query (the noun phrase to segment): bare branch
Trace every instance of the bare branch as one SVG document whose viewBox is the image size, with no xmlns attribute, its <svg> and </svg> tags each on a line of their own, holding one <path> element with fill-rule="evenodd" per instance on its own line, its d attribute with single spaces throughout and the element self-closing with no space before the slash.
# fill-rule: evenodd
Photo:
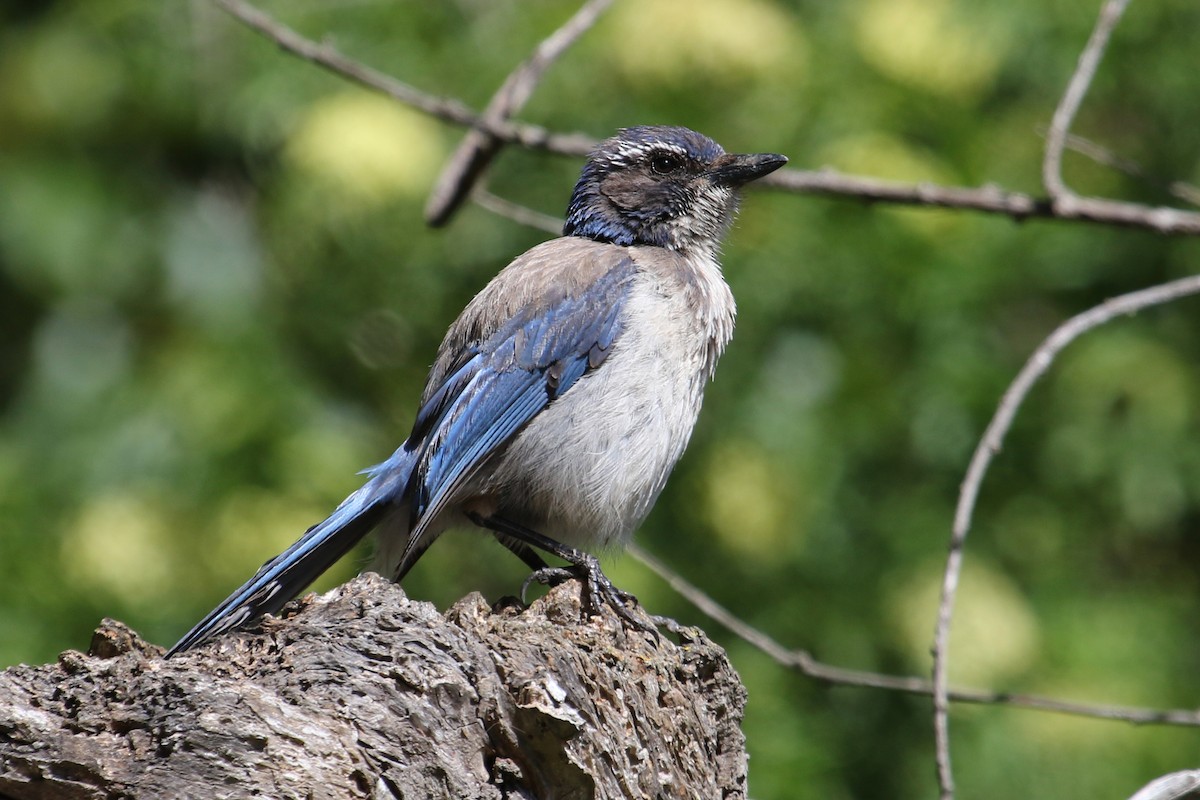
<svg viewBox="0 0 1200 800">
<path fill-rule="evenodd" d="M 563 220 L 528 208 L 493 194 L 480 187 L 472 191 L 472 199 L 481 207 L 495 214 L 512 220 L 520 224 L 556 235 L 560 234 L 563 226 Z"/>
<path fill-rule="evenodd" d="M 1131 800 L 1175 800 L 1190 794 L 1200 788 L 1200 770 L 1187 770 L 1168 774 L 1150 782 L 1129 799 Z"/>
<path fill-rule="evenodd" d="M 484 112 L 483 119 L 488 127 L 505 122 L 526 103 L 548 68 L 588 29 L 611 4 L 612 0 L 588 0 L 567 22 L 539 44 L 531 56 L 514 70 L 493 97 Z M 469 131 L 447 163 L 434 186 L 425 209 L 426 222 L 434 228 L 444 225 L 468 197 L 472 187 L 498 154 L 504 143 L 490 132 L 476 128 Z"/>
<path fill-rule="evenodd" d="M 344 55 L 331 46 L 318 43 L 304 37 L 243 0 L 212 0 L 216 4 L 246 25 L 277 44 L 284 50 L 351 80 L 363 86 L 383 93 L 402 103 L 444 121 L 471 128 L 482 129 L 503 141 L 569 155 L 582 156 L 590 152 L 595 140 L 582 134 L 556 134 L 537 126 L 508 122 L 488 125 L 475 111 L 456 99 L 440 97 L 423 92 Z"/>
<path fill-rule="evenodd" d="M 1056 206 L 1060 203 L 1070 206 L 1075 196 L 1062 179 L 1062 158 L 1067 136 L 1074 118 L 1091 84 L 1112 32 L 1128 4 L 1129 0 L 1107 0 L 1101 11 L 1089 40 L 1080 56 L 1075 70 L 1053 116 L 1047 135 L 1042 174 L 1044 187 Z"/>
<path fill-rule="evenodd" d="M 1147 185 L 1168 193 L 1180 200 L 1193 205 L 1200 205 L 1200 188 L 1183 181 L 1166 181 L 1152 175 L 1136 161 L 1121 156 L 1096 142 L 1076 134 L 1069 134 L 1066 139 L 1066 149 L 1076 152 L 1103 166 L 1106 166 L 1141 181 Z"/>
<path fill-rule="evenodd" d="M 954 800 L 954 784 L 950 750 L 948 686 L 949 652 L 949 628 L 962 567 L 964 544 L 971 514 L 983 475 L 1027 389 L 1049 365 L 1057 351 L 1048 349 L 1044 342 L 1010 387 L 972 459 L 960 496 L 942 586 L 933 645 L 935 765 L 941 800 Z M 1110 202 L 1093 198 L 1080 198 L 1068 189 L 1062 177 L 1062 155 L 1072 122 L 1091 84 L 1112 32 L 1130 0 L 1107 0 L 1056 109 L 1047 133 L 1042 172 L 1043 184 L 1050 198 L 1052 210 L 1057 214 Z M 1000 428 L 992 428 L 1006 414 L 1006 400 L 1027 374 L 1028 385 L 1007 409 L 1008 417 Z M 972 483 L 973 472 L 980 463 L 977 482 Z M 988 435 L 995 432 L 999 434 L 992 440 Z"/>
<path fill-rule="evenodd" d="M 1072 317 L 1052 332 L 1035 351 L 1006 391 L 972 457 L 959 496 L 944 576 L 934 638 L 934 716 L 939 755 L 939 773 L 944 797 L 952 796 L 953 788 L 949 779 L 948 726 L 948 664 L 949 630 L 963 558 L 963 551 L 981 485 L 994 455 L 998 453 L 1018 410 L 1035 383 L 1043 375 L 1066 346 L 1084 334 L 1118 317 L 1200 293 L 1200 275 L 1188 277 L 1119 296 Z M 943 765 L 948 773 L 942 776 Z"/>
<path fill-rule="evenodd" d="M 1075 198 L 1069 203 L 1056 203 L 992 186 L 976 187 L 950 187 L 927 183 L 907 184 L 841 174 L 831 170 L 808 171 L 782 170 L 757 183 L 796 192 L 923 207 L 965 209 L 1007 216 L 1016 220 L 1035 218 L 1139 228 L 1172 235 L 1200 236 L 1200 213 L 1090 198 Z M 483 132 L 502 142 L 569 156 L 586 156 L 595 146 L 596 140 L 583 134 L 557 134 L 540 127 L 508 120 L 492 123 L 459 101 L 422 92 L 298 34 L 242 0 L 212 0 L 236 18 L 286 51 L 446 122 Z"/>
<path fill-rule="evenodd" d="M 705 614 L 782 666 L 831 685 L 879 689 L 928 696 L 933 694 L 933 682 L 924 678 L 896 676 L 833 666 L 817 661 L 805 650 L 790 650 L 765 633 L 746 623 L 658 559 L 635 544 L 628 546 L 629 554 L 660 577 L 676 591 Z M 968 689 L 950 689 L 949 699 L 956 702 L 1003 706 L 1139 724 L 1164 724 L 1200 727 L 1200 711 L 1175 709 L 1169 710 L 1084 704 L 1035 695 Z"/>
<path fill-rule="evenodd" d="M 971 210 L 1007 216 L 1017 221 L 1034 218 L 1146 229 L 1169 235 L 1200 235 L 1200 214 L 1168 207 L 1155 207 L 1096 198 L 1074 197 L 1069 204 L 1055 204 L 1048 200 L 990 185 L 979 187 L 951 187 L 929 183 L 911 184 L 843 174 L 833 170 L 805 171 L 785 169 L 757 181 L 755 187 L 773 187 L 803 193 L 842 197 L 870 202 L 881 202 L 911 206 Z"/>
</svg>

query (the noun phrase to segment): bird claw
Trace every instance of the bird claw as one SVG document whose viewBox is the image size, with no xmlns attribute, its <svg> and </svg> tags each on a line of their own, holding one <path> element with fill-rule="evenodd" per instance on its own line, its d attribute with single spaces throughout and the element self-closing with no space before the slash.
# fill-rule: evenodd
<svg viewBox="0 0 1200 800">
<path fill-rule="evenodd" d="M 523 604 L 528 605 L 526 597 L 530 585 L 536 582 L 542 585 L 553 587 L 578 576 L 569 569 L 556 567 L 545 567 L 532 571 L 522 584 L 520 597 Z"/>
<path fill-rule="evenodd" d="M 616 587 L 601 570 L 599 562 L 594 556 L 587 555 L 585 559 L 567 568 L 550 567 L 533 571 L 522 585 L 521 598 L 524 603 L 528 587 L 535 581 L 544 585 L 555 586 L 568 579 L 575 578 L 583 581 L 586 585 L 588 601 L 592 611 L 600 613 L 602 603 L 607 603 L 620 618 L 634 628 L 650 634 L 657 640 L 660 636 L 658 629 L 632 613 L 629 606 L 639 604 L 635 596 Z"/>
</svg>

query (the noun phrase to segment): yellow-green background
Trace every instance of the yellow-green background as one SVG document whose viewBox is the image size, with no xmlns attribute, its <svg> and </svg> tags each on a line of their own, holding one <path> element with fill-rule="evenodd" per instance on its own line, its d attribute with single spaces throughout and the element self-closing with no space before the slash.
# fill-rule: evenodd
<svg viewBox="0 0 1200 800">
<path fill-rule="evenodd" d="M 83 648 L 101 616 L 115 616 L 165 645 L 357 485 L 356 471 L 387 456 L 408 430 L 426 369 L 446 324 L 494 272 L 545 235 L 471 207 L 442 232 L 425 229 L 420 213 L 432 180 L 461 133 L 284 54 L 201 0 L 25 0 L 0 8 L 0 665 L 51 660 L 64 648 Z M 753 192 L 723 257 L 740 309 L 738 331 L 711 387 L 696 437 L 638 540 L 753 624 L 834 664 L 925 675 L 938 579 L 958 486 L 971 450 L 1004 387 L 1040 339 L 1062 320 L 1108 296 L 1197 271 L 1200 244 L 1141 232 Z M 1040 137 L 1095 17 L 1096 2 L 622 0 L 550 73 L 521 117 L 555 129 L 604 136 L 623 124 L 691 125 L 734 149 L 782 151 L 800 168 L 825 167 L 902 180 L 1039 190 Z M 1117 322 L 1073 346 L 1031 398 L 983 491 L 955 627 L 953 676 L 962 683 L 1118 704 L 1199 706 L 1200 302 L 1193 300 Z M 757 798 L 928 798 L 934 791 L 928 701 L 861 689 L 829 689 L 784 671 L 711 624 L 630 559 L 611 560 L 610 574 L 654 611 L 704 625 L 726 646 L 747 684 L 751 790 Z M 482 106 L 507 72 L 575 9 L 571 2 L 273 1 L 264 6 L 301 31 L 427 90 Z M 1200 731 L 1134 726 L 991 708 L 955 709 L 955 760 L 962 798 L 1121 798 L 1158 773 L 1196 766 Z M 1187 0 L 1132 4 L 1081 114 L 1077 130 L 1137 162 L 1157 181 L 1200 180 L 1200 109 L 1195 50 L 1200 8 Z M 492 599 L 516 589 L 525 568 L 484 537 L 459 532 L 437 543 L 410 576 L 408 593 L 444 605 L 476 588 Z M 510 149 L 493 168 L 493 191 L 547 213 L 561 214 L 580 161 Z M 1081 190 L 1151 203 L 1172 202 L 1161 187 L 1067 155 L 1066 178 Z M 317 584 L 329 588 L 359 569 L 365 549 Z"/>
</svg>

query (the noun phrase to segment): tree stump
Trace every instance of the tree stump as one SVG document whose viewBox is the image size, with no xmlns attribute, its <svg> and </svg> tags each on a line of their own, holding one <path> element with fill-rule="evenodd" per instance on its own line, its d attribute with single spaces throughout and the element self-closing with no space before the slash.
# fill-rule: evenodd
<svg viewBox="0 0 1200 800">
<path fill-rule="evenodd" d="M 105 620 L 95 633 L 89 654 L 66 651 L 54 665 L 12 667 L 0 674 L 0 797 L 24 800 L 92 798 L 745 798 L 746 758 L 740 725 L 746 693 L 722 650 L 692 628 L 679 631 L 679 644 L 624 627 L 610 609 L 593 618 L 581 611 L 578 582 L 563 583 L 525 610 L 510 602 L 491 609 L 477 593 L 467 596 L 442 615 L 429 603 L 409 601 L 397 585 L 369 573 L 323 596 L 311 595 L 287 607 L 284 614 L 169 660 L 120 622 Z"/>
</svg>

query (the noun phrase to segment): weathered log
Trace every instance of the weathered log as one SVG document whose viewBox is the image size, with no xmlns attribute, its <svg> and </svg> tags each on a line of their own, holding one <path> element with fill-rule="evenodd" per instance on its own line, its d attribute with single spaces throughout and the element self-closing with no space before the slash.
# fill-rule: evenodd
<svg viewBox="0 0 1200 800">
<path fill-rule="evenodd" d="M 120 622 L 104 620 L 87 655 L 69 650 L 54 665 L 13 667 L 0 674 L 0 796 L 22 800 L 94 798 L 674 798 L 745 798 L 746 758 L 740 724 L 746 694 L 723 651 L 694 629 L 678 631 L 679 644 L 623 626 L 610 609 L 591 617 L 581 611 L 578 582 L 566 582 L 524 610 L 513 602 L 491 608 L 475 593 L 441 614 L 429 603 L 409 601 L 397 585 L 367 574 L 323 596 L 310 595 L 257 626 L 169 660 Z"/>
</svg>

